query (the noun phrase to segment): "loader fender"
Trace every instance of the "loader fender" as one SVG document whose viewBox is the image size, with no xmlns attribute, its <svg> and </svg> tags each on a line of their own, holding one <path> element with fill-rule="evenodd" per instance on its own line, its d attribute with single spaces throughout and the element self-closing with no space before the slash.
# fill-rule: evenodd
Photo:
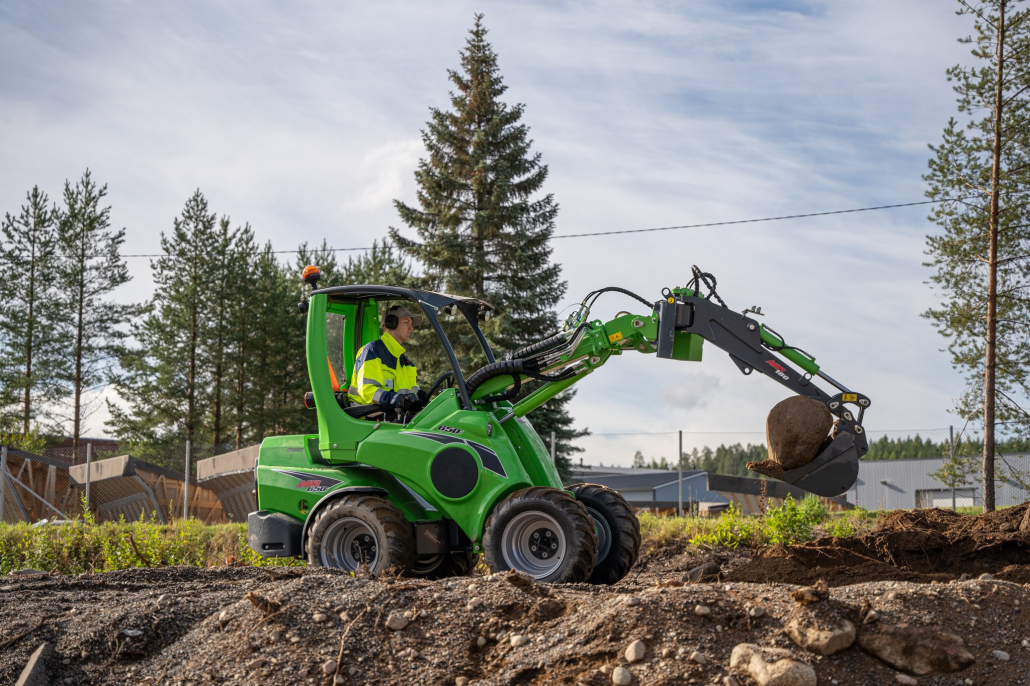
<svg viewBox="0 0 1030 686">
<path fill-rule="evenodd" d="M 301 551 L 305 551 L 310 527 L 310 523 L 314 522 L 319 512 L 340 496 L 348 494 L 367 494 L 387 496 L 389 492 L 383 488 L 364 486 L 355 486 L 351 487 L 346 487 L 335 490 L 318 501 L 309 511 L 303 525 L 300 548 Z"/>
</svg>

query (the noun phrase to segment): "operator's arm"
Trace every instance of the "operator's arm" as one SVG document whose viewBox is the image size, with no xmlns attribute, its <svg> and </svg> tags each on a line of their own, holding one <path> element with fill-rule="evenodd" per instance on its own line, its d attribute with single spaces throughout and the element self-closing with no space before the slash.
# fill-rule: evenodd
<svg viewBox="0 0 1030 686">
<path fill-rule="evenodd" d="M 386 388 L 386 379 L 382 363 L 374 349 L 375 345 L 371 343 L 364 346 L 359 353 L 355 365 L 348 394 L 353 401 L 360 404 L 379 404 L 385 406 L 390 406 L 394 404 L 396 393 Z"/>
</svg>

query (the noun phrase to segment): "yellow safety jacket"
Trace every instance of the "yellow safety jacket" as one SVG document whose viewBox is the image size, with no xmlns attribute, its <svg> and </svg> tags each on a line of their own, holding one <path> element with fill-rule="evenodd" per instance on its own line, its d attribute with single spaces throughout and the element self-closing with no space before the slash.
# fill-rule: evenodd
<svg viewBox="0 0 1030 686">
<path fill-rule="evenodd" d="M 398 394 L 417 393 L 416 367 L 405 354 L 405 349 L 389 332 L 384 332 L 381 338 L 364 345 L 358 353 L 348 392 L 350 399 L 359 404 L 381 404 L 385 406 L 392 406 Z"/>
</svg>

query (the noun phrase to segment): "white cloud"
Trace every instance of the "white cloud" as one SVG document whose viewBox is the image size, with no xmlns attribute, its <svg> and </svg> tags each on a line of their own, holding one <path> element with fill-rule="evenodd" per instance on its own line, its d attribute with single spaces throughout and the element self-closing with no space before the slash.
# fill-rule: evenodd
<svg viewBox="0 0 1030 686">
<path fill-rule="evenodd" d="M 251 223 L 260 238 L 287 250 L 303 240 L 343 247 L 367 245 L 397 222 L 392 200 L 414 201 L 413 170 L 422 151 L 419 136 L 431 106 L 448 106 L 446 69 L 455 67 L 476 3 L 257 3 L 246 6 L 192 2 L 165 5 L 61 2 L 42 4 L 23 1 L 0 6 L 0 211 L 14 211 L 33 183 L 58 196 L 62 182 L 89 166 L 110 188 L 114 224 L 128 227 L 126 253 L 151 253 L 194 188 L 205 191 L 214 210 Z M 778 215 L 921 199 L 927 149 L 955 108 L 943 70 L 967 54 L 955 41 L 967 28 L 951 7 L 935 2 L 639 3 L 612 1 L 585 3 L 491 3 L 485 19 L 513 102 L 524 102 L 535 145 L 551 168 L 548 187 L 561 205 L 558 233 L 625 229 Z M 943 341 L 919 315 L 933 301 L 921 263 L 926 211 L 914 209 L 783 222 L 553 242 L 574 302 L 595 286 L 621 285 L 652 297 L 664 286 L 684 284 L 692 262 L 719 276 L 720 291 L 735 310 L 760 303 L 772 326 L 818 357 L 832 375 L 873 397 L 869 427 L 940 426 L 963 383 L 939 349 Z M 708 348 L 702 373 L 627 354 L 587 380 L 571 405 L 578 421 L 594 430 L 665 429 L 762 430 L 766 410 L 784 394 L 766 379 L 744 378 L 719 350 Z M 711 380 L 702 404 L 685 396 L 655 408 L 654 397 L 702 376 Z M 127 299 L 150 289 L 146 260 L 135 260 Z M 629 304 L 612 298 L 599 304 L 609 315 Z"/>
</svg>

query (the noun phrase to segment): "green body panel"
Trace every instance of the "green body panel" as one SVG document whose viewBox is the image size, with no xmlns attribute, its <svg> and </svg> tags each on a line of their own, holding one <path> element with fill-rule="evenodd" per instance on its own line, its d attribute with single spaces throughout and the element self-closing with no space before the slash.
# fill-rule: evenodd
<svg viewBox="0 0 1030 686">
<path fill-rule="evenodd" d="M 284 513 L 304 522 L 319 501 L 345 488 L 380 488 L 387 491 L 387 498 L 412 521 L 438 518 L 439 514 L 429 512 L 389 473 L 380 469 L 356 465 L 346 468 L 328 464 L 318 449 L 318 435 L 300 436 L 269 436 L 260 445 L 257 469 L 258 497 L 258 509 Z"/>
<path fill-rule="evenodd" d="M 776 351 L 787 359 L 796 364 L 810 374 L 814 375 L 818 373 L 820 368 L 815 362 L 815 358 L 809 357 L 801 352 L 791 348 L 783 348 Z M 775 349 L 784 345 L 784 341 L 778 336 L 761 324 L 760 331 L 761 339 L 765 344 L 770 346 Z"/>
</svg>

